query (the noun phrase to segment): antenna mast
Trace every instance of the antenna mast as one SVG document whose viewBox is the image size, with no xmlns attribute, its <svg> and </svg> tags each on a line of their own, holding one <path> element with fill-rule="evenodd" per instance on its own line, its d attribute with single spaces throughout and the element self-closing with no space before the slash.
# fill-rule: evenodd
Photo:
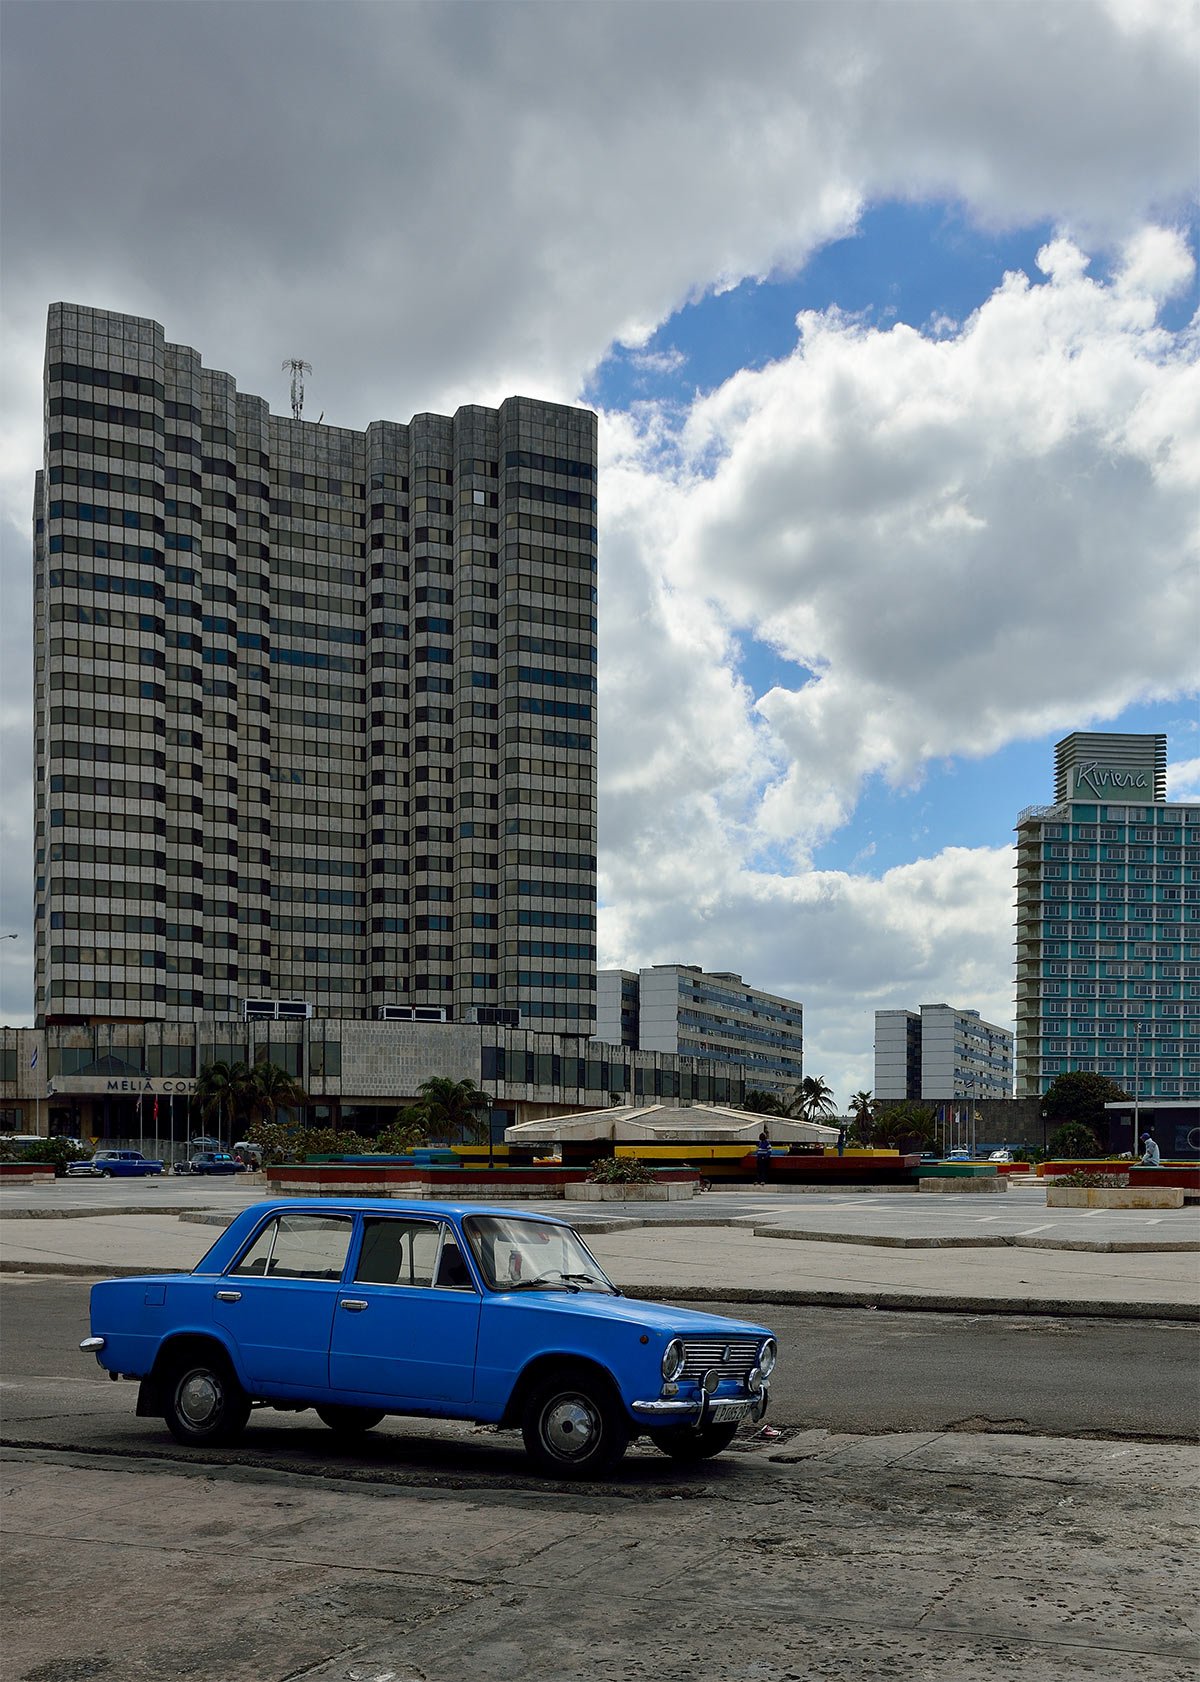
<svg viewBox="0 0 1200 1682">
<path fill-rule="evenodd" d="M 291 385 L 290 392 L 293 417 L 297 420 L 301 419 L 304 401 L 304 375 L 313 373 L 312 366 L 302 359 L 285 359 L 282 363 L 282 370 L 291 372 Z"/>
</svg>

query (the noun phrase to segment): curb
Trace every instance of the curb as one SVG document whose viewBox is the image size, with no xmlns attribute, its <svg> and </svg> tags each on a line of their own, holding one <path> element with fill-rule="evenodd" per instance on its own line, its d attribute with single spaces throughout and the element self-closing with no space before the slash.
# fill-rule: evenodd
<svg viewBox="0 0 1200 1682">
<path fill-rule="evenodd" d="M 982 1315 L 1041 1316 L 1060 1318 L 1101 1318 L 1163 1320 L 1200 1323 L 1200 1303 L 1168 1303 L 1112 1301 L 1089 1302 L 1071 1299 L 1038 1299 L 851 1290 L 843 1292 L 810 1289 L 728 1288 L 709 1290 L 699 1287 L 674 1286 L 655 1290 L 631 1286 L 621 1288 L 625 1296 L 639 1300 L 780 1305 Z"/>
<path fill-rule="evenodd" d="M 1017 1248 L 1089 1253 L 1154 1254 L 1162 1252 L 1200 1252 L 1200 1240 L 1126 1240 L 1048 1239 L 1022 1235 L 950 1235 L 938 1237 L 863 1234 L 768 1227 L 754 1227 L 752 1236 L 810 1242 L 905 1249 L 988 1249 Z"/>
<path fill-rule="evenodd" d="M 624 1286 L 621 1292 L 632 1300 L 802 1306 L 824 1308 L 856 1308 L 900 1312 L 924 1312 L 957 1314 L 1153 1320 L 1200 1323 L 1200 1303 L 1171 1303 L 1106 1301 L 1092 1302 L 1069 1299 L 1040 1299 L 858 1290 L 839 1291 L 807 1289 L 679 1286 L 661 1287 Z M 0 1259 L 0 1275 L 99 1278 L 186 1275 L 190 1269 L 116 1266 L 74 1262 L 13 1262 Z"/>
</svg>

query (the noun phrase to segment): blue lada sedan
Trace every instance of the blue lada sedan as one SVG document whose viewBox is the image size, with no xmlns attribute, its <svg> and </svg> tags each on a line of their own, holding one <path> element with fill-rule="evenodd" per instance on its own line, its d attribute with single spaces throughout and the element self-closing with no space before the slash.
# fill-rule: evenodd
<svg viewBox="0 0 1200 1682">
<path fill-rule="evenodd" d="M 240 1214 L 190 1273 L 106 1280 L 91 1289 L 91 1335 L 82 1344 L 113 1377 L 140 1379 L 137 1415 L 163 1418 L 177 1441 L 193 1445 L 222 1445 L 237 1439 L 254 1407 L 311 1408 L 339 1434 L 362 1433 L 389 1414 L 456 1419 L 519 1429 L 538 1469 L 562 1477 L 599 1477 L 614 1468 L 632 1439 L 642 1434 L 678 1461 L 698 1461 L 725 1449 L 742 1422 L 764 1417 L 777 1346 L 770 1330 L 756 1324 L 625 1298 L 608 1279 L 574 1228 L 553 1216 L 471 1205 L 323 1198 L 261 1202 Z"/>
</svg>

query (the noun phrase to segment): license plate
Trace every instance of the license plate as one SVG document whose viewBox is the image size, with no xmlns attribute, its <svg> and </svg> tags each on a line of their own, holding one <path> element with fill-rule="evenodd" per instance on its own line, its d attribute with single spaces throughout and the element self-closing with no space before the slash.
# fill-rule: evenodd
<svg viewBox="0 0 1200 1682">
<path fill-rule="evenodd" d="M 744 1419 L 749 1415 L 753 1404 L 748 1401 L 726 1401 L 716 1403 L 711 1407 L 709 1416 L 714 1423 L 721 1423 Z"/>
</svg>

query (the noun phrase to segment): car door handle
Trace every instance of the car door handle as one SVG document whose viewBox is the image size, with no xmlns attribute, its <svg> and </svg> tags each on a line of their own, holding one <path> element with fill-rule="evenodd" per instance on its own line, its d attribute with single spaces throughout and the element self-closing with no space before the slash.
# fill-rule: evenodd
<svg viewBox="0 0 1200 1682">
<path fill-rule="evenodd" d="M 242 1293 L 240 1291 L 228 1290 L 218 1290 L 215 1294 L 216 1300 L 223 1302 L 236 1302 L 241 1300 Z"/>
<path fill-rule="evenodd" d="M 339 1306 L 345 1310 L 353 1312 L 358 1312 L 366 1310 L 368 1306 L 368 1302 L 363 1299 L 341 1299 Z"/>
</svg>

